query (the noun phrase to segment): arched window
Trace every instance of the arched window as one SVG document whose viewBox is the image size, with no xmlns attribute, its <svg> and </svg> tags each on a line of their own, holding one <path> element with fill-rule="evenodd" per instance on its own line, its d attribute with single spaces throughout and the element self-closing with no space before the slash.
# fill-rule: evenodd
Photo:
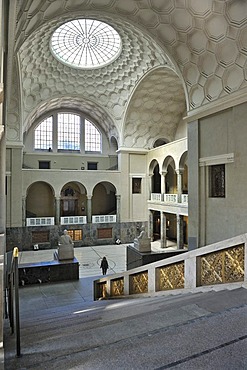
<svg viewBox="0 0 247 370">
<path fill-rule="evenodd" d="M 100 152 L 101 150 L 101 137 L 100 133 L 97 129 L 92 123 L 87 120 L 85 120 L 85 151 L 91 151 Z"/>
<path fill-rule="evenodd" d="M 37 150 L 70 151 L 83 152 L 81 151 L 90 152 L 96 152 L 100 153 L 102 149 L 102 137 L 101 132 L 97 129 L 95 125 L 81 115 L 67 112 L 58 112 L 60 113 L 55 113 L 49 117 L 44 119 L 35 129 L 34 140 L 34 149 Z"/>
<path fill-rule="evenodd" d="M 52 116 L 47 118 L 42 122 L 40 124 L 35 130 L 35 143 L 34 145 L 35 149 L 47 149 L 52 148 L 53 134 L 53 118 Z"/>
<path fill-rule="evenodd" d="M 58 139 L 58 149 L 65 150 L 80 150 L 80 116 L 74 114 L 68 113 L 60 113 L 56 116 L 58 117 L 57 123 Z"/>
</svg>

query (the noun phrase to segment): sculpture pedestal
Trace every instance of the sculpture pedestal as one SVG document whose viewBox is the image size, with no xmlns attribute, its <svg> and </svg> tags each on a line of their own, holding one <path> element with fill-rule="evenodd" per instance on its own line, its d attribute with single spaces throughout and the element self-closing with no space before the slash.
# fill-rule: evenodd
<svg viewBox="0 0 247 370">
<path fill-rule="evenodd" d="M 58 260 L 73 260 L 74 256 L 74 246 L 71 244 L 61 244 L 58 246 L 57 255 Z"/>
<path fill-rule="evenodd" d="M 144 239 L 134 239 L 134 247 L 137 249 L 141 252 L 151 252 L 151 238 L 146 238 Z"/>
</svg>

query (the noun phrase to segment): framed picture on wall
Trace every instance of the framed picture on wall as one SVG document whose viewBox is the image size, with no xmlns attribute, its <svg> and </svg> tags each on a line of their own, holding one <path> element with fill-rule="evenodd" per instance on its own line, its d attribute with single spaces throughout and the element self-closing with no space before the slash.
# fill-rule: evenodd
<svg viewBox="0 0 247 370">
<path fill-rule="evenodd" d="M 132 178 L 132 193 L 135 194 L 140 194 L 141 192 L 141 180 L 143 179 L 139 178 Z"/>
</svg>

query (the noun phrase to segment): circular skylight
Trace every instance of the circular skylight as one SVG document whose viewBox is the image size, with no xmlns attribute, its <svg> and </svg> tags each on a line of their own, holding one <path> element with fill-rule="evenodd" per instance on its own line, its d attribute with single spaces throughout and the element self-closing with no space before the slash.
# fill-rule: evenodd
<svg viewBox="0 0 247 370">
<path fill-rule="evenodd" d="M 53 34 L 51 38 L 51 49 L 54 54 L 60 61 L 73 67 L 90 69 L 104 66 L 114 61 L 119 55 L 121 51 L 121 38 L 114 28 L 107 24 L 96 20 L 88 19 L 78 19 L 76 20 L 70 21 L 60 26 Z"/>
</svg>

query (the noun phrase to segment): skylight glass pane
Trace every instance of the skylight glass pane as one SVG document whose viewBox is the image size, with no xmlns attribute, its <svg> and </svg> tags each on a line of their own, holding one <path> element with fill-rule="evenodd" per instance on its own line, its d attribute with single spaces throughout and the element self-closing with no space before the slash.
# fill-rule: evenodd
<svg viewBox="0 0 247 370">
<path fill-rule="evenodd" d="M 101 134 L 93 124 L 87 120 L 85 120 L 85 151 L 88 151 L 101 152 Z"/>
<path fill-rule="evenodd" d="M 74 67 L 85 68 L 95 68 L 104 66 L 114 61 L 119 55 L 121 51 L 121 38 L 114 28 L 107 24 L 96 20 L 88 19 L 75 19 L 77 20 L 70 21 L 60 26 L 53 34 L 51 40 L 51 49 L 56 57 L 62 62 Z"/>
<path fill-rule="evenodd" d="M 58 149 L 63 150 L 80 150 L 80 116 L 74 114 L 68 113 L 62 113 L 58 114 Z"/>
<path fill-rule="evenodd" d="M 44 149 L 42 150 L 48 149 L 52 149 L 53 129 L 53 118 L 52 116 L 47 118 L 42 122 L 39 125 L 35 130 L 35 149 Z"/>
</svg>

